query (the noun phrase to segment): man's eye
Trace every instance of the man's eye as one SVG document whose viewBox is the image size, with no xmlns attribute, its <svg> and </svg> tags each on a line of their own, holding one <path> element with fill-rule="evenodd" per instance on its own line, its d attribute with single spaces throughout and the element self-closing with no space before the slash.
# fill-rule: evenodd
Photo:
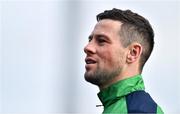
<svg viewBox="0 0 180 114">
<path fill-rule="evenodd" d="M 88 39 L 89 43 L 92 39 L 92 36 L 89 36 Z"/>
<path fill-rule="evenodd" d="M 91 39 L 89 37 L 88 42 L 89 42 L 93 39 Z"/>
<path fill-rule="evenodd" d="M 98 43 L 102 43 L 106 42 L 104 39 L 100 38 L 98 39 Z"/>
</svg>

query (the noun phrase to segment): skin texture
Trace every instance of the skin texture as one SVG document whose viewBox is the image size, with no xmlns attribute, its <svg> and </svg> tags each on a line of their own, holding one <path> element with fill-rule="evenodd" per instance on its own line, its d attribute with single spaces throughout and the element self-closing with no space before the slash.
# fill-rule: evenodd
<svg viewBox="0 0 180 114">
<path fill-rule="evenodd" d="M 120 21 L 116 21 L 108 19 L 104 19 L 104 20 L 99 21 L 95 26 L 93 31 L 92 32 L 89 37 L 89 43 L 85 46 L 84 51 L 87 55 L 85 59 L 86 64 L 85 67 L 86 68 L 85 77 L 86 81 L 99 86 L 100 89 L 103 89 L 116 82 L 123 79 L 139 74 L 139 61 L 140 55 L 142 51 L 142 46 L 139 44 L 135 42 L 130 45 L 126 47 L 124 47 L 121 43 L 119 32 L 121 28 L 122 23 Z"/>
</svg>

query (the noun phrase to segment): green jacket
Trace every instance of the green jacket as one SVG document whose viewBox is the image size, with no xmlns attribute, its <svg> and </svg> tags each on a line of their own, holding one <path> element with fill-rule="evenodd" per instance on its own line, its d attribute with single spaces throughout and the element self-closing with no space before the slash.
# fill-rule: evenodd
<svg viewBox="0 0 180 114">
<path fill-rule="evenodd" d="M 145 87 L 144 86 L 143 80 L 141 75 L 136 75 L 136 76 L 119 81 L 116 83 L 105 89 L 100 91 L 98 94 L 98 96 L 102 103 L 104 107 L 104 109 L 103 113 L 126 113 L 154 113 L 163 114 L 163 112 L 161 109 L 151 97 L 149 94 L 144 91 Z"/>
</svg>

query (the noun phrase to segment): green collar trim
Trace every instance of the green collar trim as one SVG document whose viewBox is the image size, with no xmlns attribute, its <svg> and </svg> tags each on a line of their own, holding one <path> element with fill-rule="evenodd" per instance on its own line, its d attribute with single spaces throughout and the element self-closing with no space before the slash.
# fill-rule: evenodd
<svg viewBox="0 0 180 114">
<path fill-rule="evenodd" d="M 122 97 L 132 92 L 139 90 L 143 90 L 145 89 L 143 80 L 141 75 L 139 74 L 140 75 L 136 75 L 132 77 L 122 80 L 119 81 L 113 84 L 107 88 L 106 88 L 102 90 L 98 93 L 98 96 L 104 106 L 108 106 L 106 105 L 111 104 L 111 100 L 113 103 L 115 99 Z"/>
</svg>

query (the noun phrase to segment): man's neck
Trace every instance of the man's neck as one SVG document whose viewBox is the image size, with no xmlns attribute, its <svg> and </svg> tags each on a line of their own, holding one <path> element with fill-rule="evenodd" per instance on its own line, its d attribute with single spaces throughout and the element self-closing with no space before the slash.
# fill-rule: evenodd
<svg viewBox="0 0 180 114">
<path fill-rule="evenodd" d="M 120 74 L 111 80 L 102 85 L 99 86 L 99 89 L 102 90 L 117 82 L 121 80 L 125 80 L 124 79 L 132 77 L 136 75 L 141 74 L 137 69 L 134 73 L 133 70 L 128 70 L 132 72 L 124 72 Z"/>
</svg>

